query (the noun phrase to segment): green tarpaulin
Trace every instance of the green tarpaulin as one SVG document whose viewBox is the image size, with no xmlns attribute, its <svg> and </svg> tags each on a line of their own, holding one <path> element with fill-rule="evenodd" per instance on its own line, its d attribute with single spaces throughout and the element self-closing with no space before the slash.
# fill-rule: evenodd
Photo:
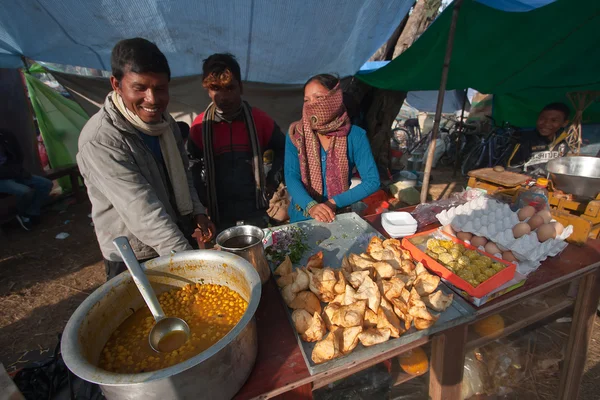
<svg viewBox="0 0 600 400">
<path fill-rule="evenodd" d="M 89 118 L 83 109 L 74 101 L 67 99 L 32 75 L 32 73 L 41 73 L 46 72 L 42 67 L 36 64 L 25 74 L 26 83 L 39 127 L 47 151 L 50 167 L 55 168 L 76 163 L 77 148 L 79 135 L 81 130 Z M 70 190 L 70 183 L 69 178 L 63 178 L 58 181 L 64 190 Z"/>
<path fill-rule="evenodd" d="M 472 0 L 465 0 L 459 13 L 452 57 L 450 65 L 447 89 L 463 89 L 471 87 L 481 92 L 494 94 L 494 117 L 499 121 L 506 121 L 519 126 L 534 126 L 538 111 L 546 104 L 553 101 L 561 101 L 570 105 L 565 93 L 586 90 L 600 90 L 600 0 L 560 0 L 530 12 L 505 12 L 494 9 Z M 441 73 L 453 8 L 451 4 L 409 49 L 384 67 L 372 73 L 356 76 L 367 83 L 378 88 L 406 91 L 439 89 Z M 584 115 L 584 122 L 600 122 L 600 105 L 596 102 Z"/>
</svg>

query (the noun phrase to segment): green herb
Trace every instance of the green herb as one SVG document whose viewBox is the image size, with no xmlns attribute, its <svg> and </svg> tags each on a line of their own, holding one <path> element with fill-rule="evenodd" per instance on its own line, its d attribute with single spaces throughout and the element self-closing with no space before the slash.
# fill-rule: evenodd
<svg viewBox="0 0 600 400">
<path fill-rule="evenodd" d="M 266 250 L 268 260 L 278 263 L 283 261 L 288 254 L 291 261 L 295 264 L 299 262 L 304 254 L 310 247 L 306 244 L 307 240 L 306 234 L 300 229 L 296 227 L 291 227 L 275 231 L 273 232 L 273 245 Z"/>
</svg>

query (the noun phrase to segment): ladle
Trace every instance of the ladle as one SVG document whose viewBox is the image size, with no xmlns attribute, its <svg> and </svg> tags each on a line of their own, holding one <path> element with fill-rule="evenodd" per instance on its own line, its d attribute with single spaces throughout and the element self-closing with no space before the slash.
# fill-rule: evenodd
<svg viewBox="0 0 600 400">
<path fill-rule="evenodd" d="M 190 329 L 187 323 L 182 319 L 175 317 L 166 317 L 151 285 L 146 275 L 138 262 L 127 238 L 125 237 L 118 237 L 113 242 L 131 274 L 135 283 L 153 316 L 156 322 L 149 335 L 149 344 L 153 350 L 160 352 L 159 347 L 160 342 L 168 335 L 180 333 L 185 334 L 185 341 L 181 341 L 181 345 L 190 338 Z M 176 350 L 176 348 L 172 348 L 164 351 L 169 351 Z"/>
</svg>

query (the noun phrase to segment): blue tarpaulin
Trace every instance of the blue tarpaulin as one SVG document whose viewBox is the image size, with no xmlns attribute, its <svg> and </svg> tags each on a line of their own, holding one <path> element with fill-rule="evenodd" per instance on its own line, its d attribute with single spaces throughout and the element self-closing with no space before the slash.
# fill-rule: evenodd
<svg viewBox="0 0 600 400">
<path fill-rule="evenodd" d="M 129 0 L 80 1 L 76 0 L 39 0 L 35 1 L 3 0 L 0 15 L 0 67 L 9 68 L 22 67 L 21 55 L 40 61 L 110 70 L 110 52 L 116 42 L 122 38 L 143 37 L 155 42 L 167 57 L 174 77 L 196 75 L 200 73 L 202 60 L 214 52 L 232 52 L 242 64 L 243 80 L 268 83 L 303 83 L 309 77 L 318 73 L 336 73 L 342 76 L 353 75 L 368 58 L 388 39 L 412 6 L 415 0 L 315 0 L 293 1 L 251 0 Z"/>
</svg>

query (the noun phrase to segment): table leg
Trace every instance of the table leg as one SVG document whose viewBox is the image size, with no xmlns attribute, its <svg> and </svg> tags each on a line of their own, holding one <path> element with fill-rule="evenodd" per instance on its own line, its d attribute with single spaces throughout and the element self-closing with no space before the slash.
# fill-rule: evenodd
<svg viewBox="0 0 600 400">
<path fill-rule="evenodd" d="M 464 366 L 465 351 L 467 336 L 467 325 L 463 324 L 449 329 L 443 333 L 434 337 L 432 341 L 432 348 L 429 391 L 429 398 L 432 400 L 448 400 L 461 399 L 461 390 Z"/>
<path fill-rule="evenodd" d="M 79 173 L 75 172 L 71 172 L 73 173 L 70 173 L 70 181 L 72 189 L 73 194 L 78 204 L 84 201 L 83 194 L 79 184 Z"/>
<path fill-rule="evenodd" d="M 569 400 L 573 400 L 578 398 L 579 389 L 585 365 L 588 348 L 592 333 L 593 326 L 600 297 L 600 269 L 595 272 L 587 275 L 581 278 L 575 306 L 571 328 L 567 345 L 567 349 L 562 369 L 559 393 L 559 399 Z"/>
</svg>

